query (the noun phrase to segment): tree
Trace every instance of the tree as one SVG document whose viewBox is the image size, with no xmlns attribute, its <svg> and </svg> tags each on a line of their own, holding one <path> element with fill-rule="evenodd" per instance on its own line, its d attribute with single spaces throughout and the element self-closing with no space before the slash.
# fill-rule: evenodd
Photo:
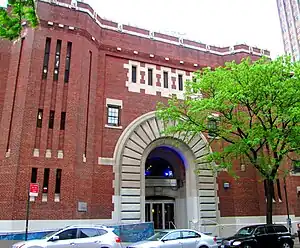
<svg viewBox="0 0 300 248">
<path fill-rule="evenodd" d="M 252 61 L 248 58 L 243 60 L 239 63 L 234 62 L 226 63 L 224 67 L 219 67 L 214 69 L 206 68 L 194 74 L 194 80 L 186 83 L 186 93 L 184 101 L 172 97 L 166 105 L 158 104 L 158 117 L 165 121 L 175 120 L 176 125 L 167 129 L 166 133 L 174 133 L 184 131 L 195 133 L 205 132 L 216 137 L 212 142 L 223 142 L 227 143 L 222 151 L 214 151 L 205 158 L 210 162 L 215 161 L 219 169 L 226 169 L 230 172 L 234 171 L 232 161 L 239 157 L 246 159 L 248 163 L 256 168 L 266 183 L 267 205 L 266 213 L 267 223 L 272 223 L 272 194 L 273 182 L 278 176 L 280 170 L 287 158 L 300 152 L 300 62 L 291 62 L 290 57 L 280 57 L 275 60 L 270 60 L 266 58 L 262 58 L 256 61 Z"/>
<path fill-rule="evenodd" d="M 38 25 L 38 20 L 35 9 L 35 4 L 34 0 L 8 0 L 8 8 L 0 7 L 0 38 L 5 39 L 12 40 L 17 39 L 21 34 L 22 28 L 22 24 L 25 20 L 27 23 L 27 25 L 34 28 Z"/>
</svg>

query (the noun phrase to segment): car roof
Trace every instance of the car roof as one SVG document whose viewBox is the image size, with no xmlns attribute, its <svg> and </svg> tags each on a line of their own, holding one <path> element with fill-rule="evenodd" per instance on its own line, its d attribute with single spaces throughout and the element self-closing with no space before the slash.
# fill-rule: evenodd
<svg viewBox="0 0 300 248">
<path fill-rule="evenodd" d="M 64 228 L 62 229 L 77 228 L 99 228 L 108 229 L 112 229 L 114 228 L 109 228 L 105 226 L 101 225 L 91 224 L 81 224 L 76 225 L 71 225 L 67 226 Z"/>
<path fill-rule="evenodd" d="M 242 227 L 243 228 L 249 228 L 247 227 L 255 228 L 259 227 L 274 226 L 285 226 L 281 224 L 257 224 L 255 225 L 250 225 Z"/>
</svg>

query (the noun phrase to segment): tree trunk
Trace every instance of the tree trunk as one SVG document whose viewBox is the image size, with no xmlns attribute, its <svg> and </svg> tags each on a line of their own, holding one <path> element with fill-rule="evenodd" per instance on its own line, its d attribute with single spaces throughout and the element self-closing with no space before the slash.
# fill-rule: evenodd
<svg viewBox="0 0 300 248">
<path fill-rule="evenodd" d="M 267 224 L 272 224 L 273 221 L 272 220 L 273 202 L 273 190 L 274 192 L 273 180 L 269 179 L 266 179 L 266 193 L 267 197 L 266 212 L 266 220 Z"/>
</svg>

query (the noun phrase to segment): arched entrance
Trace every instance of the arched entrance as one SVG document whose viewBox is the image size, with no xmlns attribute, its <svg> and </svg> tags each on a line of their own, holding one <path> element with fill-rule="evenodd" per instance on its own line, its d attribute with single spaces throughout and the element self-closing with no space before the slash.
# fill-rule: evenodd
<svg viewBox="0 0 300 248">
<path fill-rule="evenodd" d="M 169 146 L 164 146 L 159 146 L 153 149 L 148 156 L 145 163 L 145 222 L 154 221 L 154 229 L 173 229 L 179 226 L 184 226 L 179 216 L 186 216 L 186 206 L 180 206 L 180 199 L 184 199 L 186 197 L 185 168 L 184 162 L 176 150 Z"/>
<path fill-rule="evenodd" d="M 144 115 L 138 118 L 134 121 L 124 130 L 117 143 L 114 154 L 114 170 L 115 176 L 114 187 L 115 191 L 114 200 L 114 211 L 113 216 L 116 221 L 124 223 L 133 223 L 148 220 L 146 216 L 146 203 L 149 203 L 149 197 L 158 196 L 154 191 L 156 186 L 151 187 L 145 174 L 149 160 L 154 157 L 158 157 L 161 161 L 166 160 L 172 169 L 172 172 L 181 180 L 176 181 L 176 185 L 166 187 L 162 187 L 158 190 L 165 192 L 159 197 L 170 197 L 174 199 L 174 219 L 177 228 L 186 228 L 191 226 L 191 223 L 205 223 L 201 220 L 208 219 L 213 220 L 208 223 L 216 222 L 217 216 L 217 203 L 215 179 L 212 172 L 207 166 L 208 164 L 203 159 L 210 151 L 205 138 L 199 134 L 193 136 L 188 133 L 180 133 L 173 136 L 164 136 L 163 132 L 166 124 L 155 117 L 155 111 Z M 168 125 L 175 125 L 171 121 Z M 170 156 L 165 155 L 167 150 L 168 152 Z M 195 174 L 197 168 L 199 173 Z"/>
</svg>

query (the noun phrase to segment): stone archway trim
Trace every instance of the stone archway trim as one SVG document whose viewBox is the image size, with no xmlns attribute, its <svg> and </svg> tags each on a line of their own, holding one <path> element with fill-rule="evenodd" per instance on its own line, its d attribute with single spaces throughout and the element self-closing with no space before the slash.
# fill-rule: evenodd
<svg viewBox="0 0 300 248">
<path fill-rule="evenodd" d="M 115 188 L 115 198 L 119 198 L 115 202 L 115 214 L 118 220 L 124 223 L 136 222 L 141 220 L 143 217 L 141 213 L 141 204 L 142 200 L 141 190 L 144 186 L 142 182 L 143 174 L 141 163 L 145 149 L 153 142 L 158 139 L 170 138 L 179 140 L 187 145 L 192 152 L 193 156 L 193 162 L 197 161 L 210 152 L 210 150 L 207 146 L 207 141 L 203 135 L 199 134 L 192 136 L 187 133 L 180 133 L 176 134 L 172 137 L 166 137 L 161 133 L 165 128 L 165 124 L 155 116 L 155 112 L 150 112 L 138 118 L 134 121 L 124 130 L 117 143 L 114 154 L 114 158 L 115 164 L 114 168 L 115 178 L 114 184 Z M 200 168 L 200 174 L 197 178 L 197 183 L 194 190 L 199 198 L 199 204 L 200 218 L 205 218 L 216 219 L 217 215 L 216 187 L 213 173 L 204 166 L 205 162 L 197 162 L 195 167 Z M 174 125 L 175 123 L 170 122 L 166 125 Z M 197 176 L 195 174 L 191 174 L 190 177 Z"/>
</svg>

